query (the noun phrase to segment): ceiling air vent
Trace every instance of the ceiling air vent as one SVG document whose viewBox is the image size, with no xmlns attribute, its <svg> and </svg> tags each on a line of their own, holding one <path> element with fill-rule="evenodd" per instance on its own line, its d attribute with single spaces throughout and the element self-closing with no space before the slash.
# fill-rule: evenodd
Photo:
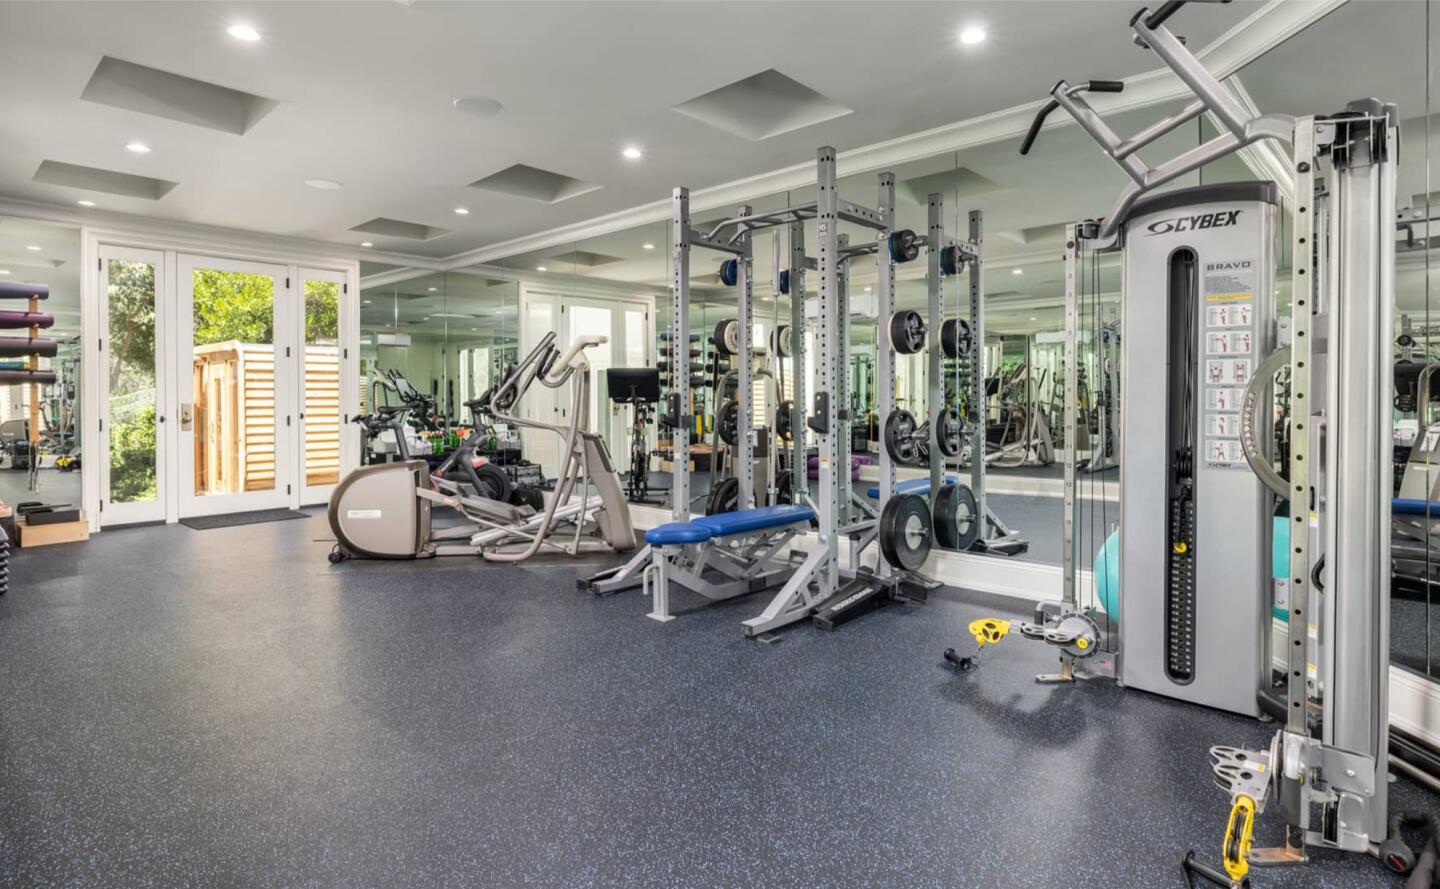
<svg viewBox="0 0 1440 889">
<path fill-rule="evenodd" d="M 769 69 L 674 106 L 673 110 L 708 125 L 751 141 L 759 141 L 853 113 L 852 109 L 773 69 Z"/>
<path fill-rule="evenodd" d="M 84 100 L 238 135 L 246 133 L 278 105 L 276 101 L 222 86 L 106 56 L 102 58 L 80 96 Z"/>
<path fill-rule="evenodd" d="M 470 183 L 469 187 L 548 204 L 554 204 L 600 189 L 600 185 L 588 183 L 572 177 L 522 164 L 515 164 L 505 169 Z"/>
<path fill-rule="evenodd" d="M 166 180 L 44 159 L 32 178 L 34 182 L 149 200 L 159 200 L 176 187 L 178 183 Z"/>
</svg>

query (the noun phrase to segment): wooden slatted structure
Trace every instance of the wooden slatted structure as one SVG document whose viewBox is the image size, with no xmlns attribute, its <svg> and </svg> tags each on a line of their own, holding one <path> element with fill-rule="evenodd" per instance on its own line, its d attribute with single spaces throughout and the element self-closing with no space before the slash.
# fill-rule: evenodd
<svg viewBox="0 0 1440 889">
<path fill-rule="evenodd" d="M 249 344 L 231 341 L 195 347 L 195 489 L 212 495 L 276 489 L 276 398 L 274 347 L 268 344 Z M 315 486 L 337 483 L 340 469 L 340 361 L 337 347 L 307 346 L 305 354 L 304 450 L 307 485 Z"/>
<path fill-rule="evenodd" d="M 338 483 L 340 472 L 341 421 L 340 404 L 340 358 L 338 346 L 307 346 L 305 350 L 304 399 L 305 466 L 306 484 L 313 487 Z"/>
</svg>

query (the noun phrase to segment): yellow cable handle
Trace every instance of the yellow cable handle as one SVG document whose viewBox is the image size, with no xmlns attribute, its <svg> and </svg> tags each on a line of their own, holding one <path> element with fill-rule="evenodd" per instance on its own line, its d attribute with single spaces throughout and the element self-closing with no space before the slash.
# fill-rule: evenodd
<svg viewBox="0 0 1440 889">
<path fill-rule="evenodd" d="M 996 618 L 983 618 L 971 622 L 968 626 L 968 631 L 975 638 L 981 650 L 987 644 L 993 644 L 1003 639 L 1008 632 L 1010 625 L 1009 621 Z"/>
<path fill-rule="evenodd" d="M 1240 794 L 1235 798 L 1228 821 L 1223 851 L 1224 866 L 1231 879 L 1237 883 L 1243 879 L 1248 872 L 1248 857 L 1251 849 L 1256 808 L 1255 800 L 1248 795 Z"/>
</svg>

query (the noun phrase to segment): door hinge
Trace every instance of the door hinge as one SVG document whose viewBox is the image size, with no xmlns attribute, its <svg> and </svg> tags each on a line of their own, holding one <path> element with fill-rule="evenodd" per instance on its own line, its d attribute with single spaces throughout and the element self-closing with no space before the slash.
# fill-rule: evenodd
<svg viewBox="0 0 1440 889">
<path fill-rule="evenodd" d="M 291 357 L 291 347 L 287 346 L 285 350 L 285 357 Z"/>
<path fill-rule="evenodd" d="M 286 425 L 287 427 L 291 426 L 291 421 L 292 419 L 290 415 L 286 415 Z"/>
<path fill-rule="evenodd" d="M 99 337 L 101 338 L 97 338 L 97 350 L 104 352 L 104 342 L 103 337 Z"/>
<path fill-rule="evenodd" d="M 98 431 L 102 433 L 104 432 L 103 418 L 98 419 Z"/>
<path fill-rule="evenodd" d="M 292 486 L 288 484 L 287 485 L 287 489 L 286 491 L 287 495 L 291 494 Z"/>
<path fill-rule="evenodd" d="M 97 270 L 103 270 L 103 258 L 97 258 Z"/>
<path fill-rule="evenodd" d="M 99 502 L 99 511 L 103 513 L 105 501 L 102 498 Z"/>
<path fill-rule="evenodd" d="M 285 280 L 285 286 L 287 290 L 291 288 L 291 279 L 287 276 Z"/>
<path fill-rule="evenodd" d="M 342 350 L 342 356 L 344 359 L 348 359 L 348 347 L 343 349 Z"/>
<path fill-rule="evenodd" d="M 342 283 L 342 293 L 348 294 L 348 283 Z"/>
</svg>

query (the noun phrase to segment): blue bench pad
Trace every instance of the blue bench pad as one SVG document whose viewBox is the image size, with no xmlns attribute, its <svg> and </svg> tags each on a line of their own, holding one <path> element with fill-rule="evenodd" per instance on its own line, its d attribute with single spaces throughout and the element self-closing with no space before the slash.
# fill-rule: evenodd
<svg viewBox="0 0 1440 889">
<path fill-rule="evenodd" d="M 923 477 L 901 482 L 896 485 L 896 494 L 929 494 L 930 481 L 928 477 Z M 872 499 L 878 499 L 880 494 L 879 486 L 867 489 L 867 496 Z M 953 485 L 958 480 L 953 476 L 944 476 L 944 485 Z"/>
<path fill-rule="evenodd" d="M 700 517 L 693 520 L 691 524 L 704 527 L 714 537 L 733 535 L 811 521 L 815 516 L 814 510 L 808 506 L 788 505 L 779 505 Z"/>
<path fill-rule="evenodd" d="M 673 522 L 657 526 L 646 532 L 645 539 L 648 544 L 661 546 L 701 543 L 711 540 L 712 534 L 710 530 L 695 523 Z"/>
<path fill-rule="evenodd" d="M 1392 503 L 1392 514 L 1399 515 L 1430 515 L 1440 519 L 1440 502 L 1401 498 L 1393 498 Z"/>
</svg>

